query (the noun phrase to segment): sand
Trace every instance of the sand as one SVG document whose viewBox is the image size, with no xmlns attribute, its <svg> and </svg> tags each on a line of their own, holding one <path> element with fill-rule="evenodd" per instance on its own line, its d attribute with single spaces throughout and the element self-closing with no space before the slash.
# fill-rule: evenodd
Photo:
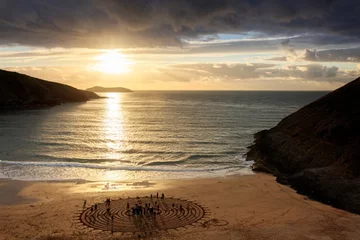
<svg viewBox="0 0 360 240">
<path fill-rule="evenodd" d="M 360 233 L 360 216 L 311 200 L 304 196 L 298 194 L 292 189 L 286 186 L 278 184 L 273 176 L 261 174 L 243 176 L 237 175 L 217 178 L 205 179 L 171 180 L 159 182 L 121 183 L 110 183 L 109 188 L 105 187 L 105 182 L 96 183 L 88 182 L 28 182 L 4 180 L 0 181 L 0 239 L 138 239 L 138 235 L 129 233 L 114 233 L 90 229 L 79 222 L 79 214 L 82 209 L 84 199 L 90 204 L 104 201 L 106 197 L 114 198 L 123 198 L 149 195 L 158 191 L 169 196 L 192 200 L 206 207 L 210 212 L 206 220 L 215 219 L 215 222 L 221 222 L 222 227 L 209 224 L 199 224 L 180 229 L 164 231 L 148 237 L 141 235 L 144 239 L 174 239 L 178 240 L 187 239 L 195 240 L 200 239 L 267 239 L 301 240 L 314 239 L 326 240 L 337 239 L 359 239 Z"/>
</svg>

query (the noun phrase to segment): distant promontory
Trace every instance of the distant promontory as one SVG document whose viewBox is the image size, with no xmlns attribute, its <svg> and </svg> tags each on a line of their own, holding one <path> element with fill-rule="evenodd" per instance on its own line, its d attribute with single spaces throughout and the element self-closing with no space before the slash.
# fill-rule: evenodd
<svg viewBox="0 0 360 240">
<path fill-rule="evenodd" d="M 247 155 L 248 160 L 254 160 L 254 170 L 269 172 L 277 176 L 277 180 L 281 183 L 287 184 L 296 189 L 300 192 L 318 200 L 346 210 L 360 214 L 360 77 L 344 86 L 334 91 L 283 119 L 278 125 L 271 129 L 258 132 L 255 136 L 255 141 Z"/>
<path fill-rule="evenodd" d="M 132 92 L 132 90 L 126 88 L 120 87 L 106 87 L 94 86 L 94 87 L 86 89 L 86 91 L 97 92 Z"/>
<path fill-rule="evenodd" d="M 10 71 L 0 70 L 0 109 L 25 108 L 32 108 L 52 106 L 72 102 L 81 102 L 93 99 L 100 98 L 98 95 L 92 92 L 80 90 L 67 85 L 35 78 L 30 76 Z"/>
</svg>

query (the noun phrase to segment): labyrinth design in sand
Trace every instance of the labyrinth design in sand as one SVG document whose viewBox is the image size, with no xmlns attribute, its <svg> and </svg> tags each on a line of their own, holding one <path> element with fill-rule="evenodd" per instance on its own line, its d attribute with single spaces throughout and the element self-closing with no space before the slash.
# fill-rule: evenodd
<svg viewBox="0 0 360 240">
<path fill-rule="evenodd" d="M 84 210 L 80 215 L 80 221 L 87 226 L 94 229 L 115 232 L 152 232 L 161 231 L 183 227 L 199 222 L 207 214 L 203 207 L 191 201 L 172 198 L 167 198 L 161 199 L 145 197 L 138 198 L 131 198 L 112 200 L 110 206 L 110 213 L 107 212 L 106 203 L 99 203 L 96 210 L 91 210 L 91 207 Z M 131 208 L 136 205 L 144 207 L 146 203 L 154 206 L 160 205 L 158 210 L 156 206 L 156 215 L 148 213 L 140 215 L 133 214 Z M 131 206 L 128 210 L 127 203 Z"/>
</svg>

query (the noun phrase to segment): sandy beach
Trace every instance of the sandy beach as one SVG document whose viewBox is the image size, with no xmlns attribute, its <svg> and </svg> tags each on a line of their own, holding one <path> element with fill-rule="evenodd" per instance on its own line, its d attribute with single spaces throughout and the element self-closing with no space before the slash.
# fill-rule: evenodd
<svg viewBox="0 0 360 240">
<path fill-rule="evenodd" d="M 157 192 L 165 193 L 167 197 L 173 197 L 195 201 L 208 209 L 209 213 L 206 219 L 199 223 L 188 227 L 159 232 L 151 236 L 141 235 L 141 238 L 152 239 L 295 239 L 293 240 L 314 239 L 328 240 L 335 239 L 357 239 L 360 234 L 360 216 L 319 203 L 297 193 L 291 188 L 278 184 L 273 176 L 261 174 L 242 176 L 233 176 L 205 179 L 171 180 L 162 182 L 112 183 L 107 188 L 105 182 L 28 182 L 1 180 L 0 185 L 0 239 L 138 239 L 138 234 L 94 230 L 85 226 L 79 222 L 79 217 L 85 198 L 88 205 L 104 201 L 108 197 L 114 199 L 141 196 L 148 196 Z M 205 220 L 210 221 L 216 224 L 204 224 Z"/>
</svg>

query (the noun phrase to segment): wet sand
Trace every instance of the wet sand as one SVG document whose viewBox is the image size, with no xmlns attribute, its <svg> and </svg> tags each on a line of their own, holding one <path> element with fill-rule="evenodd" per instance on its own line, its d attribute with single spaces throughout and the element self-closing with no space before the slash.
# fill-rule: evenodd
<svg viewBox="0 0 360 240">
<path fill-rule="evenodd" d="M 144 239 L 211 239 L 263 239 L 270 240 L 274 239 L 299 240 L 318 239 L 322 240 L 343 239 L 357 239 L 360 235 L 360 216 L 311 200 L 304 196 L 298 194 L 292 189 L 286 186 L 278 184 L 273 176 L 262 174 L 242 176 L 236 175 L 232 176 L 206 179 L 171 180 L 160 182 L 118 183 L 110 183 L 107 187 L 105 182 L 31 182 L 0 180 L 0 239 L 138 239 L 138 234 L 104 232 L 84 227 L 78 220 L 85 198 L 88 205 L 103 202 L 108 197 L 113 199 L 130 197 L 143 196 L 164 192 L 166 196 L 192 200 L 208 208 L 210 213 L 206 220 L 215 219 L 214 222 L 221 222 L 222 227 L 215 224 L 198 224 L 174 230 L 164 231 L 148 237 L 141 235 Z"/>
</svg>

